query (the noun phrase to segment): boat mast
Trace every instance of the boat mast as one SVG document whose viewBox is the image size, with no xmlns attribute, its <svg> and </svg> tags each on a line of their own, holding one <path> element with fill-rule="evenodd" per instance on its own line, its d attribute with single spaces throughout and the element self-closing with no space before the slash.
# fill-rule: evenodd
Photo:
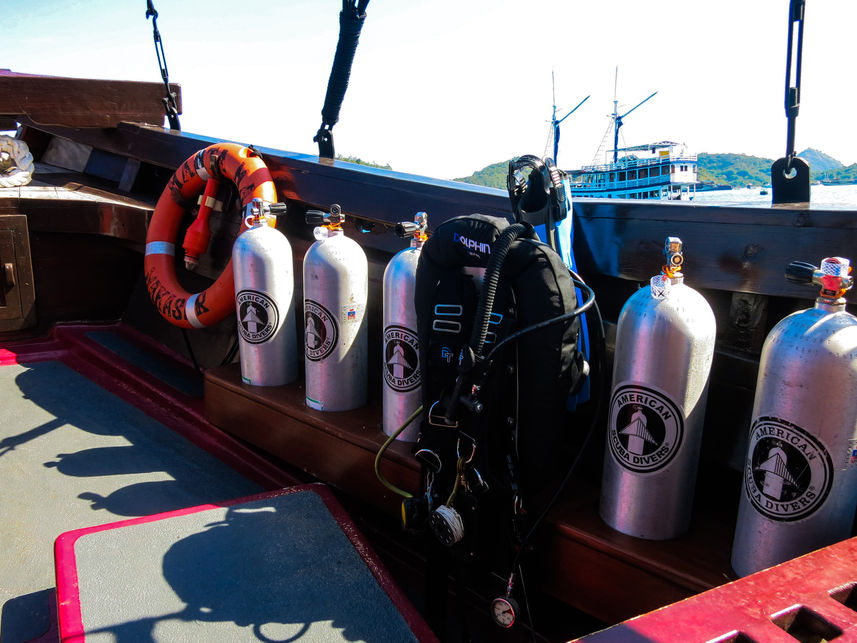
<svg viewBox="0 0 857 643">
<path fill-rule="evenodd" d="M 553 104 L 551 124 L 553 137 L 553 159 L 555 163 L 557 162 L 558 150 L 558 146 L 560 135 L 560 130 L 559 125 L 579 108 L 590 96 L 586 96 L 580 103 L 558 121 L 557 116 L 554 72 L 552 69 L 552 82 Z"/>
<path fill-rule="evenodd" d="M 656 95 L 657 91 L 652 94 L 622 115 L 618 115 L 618 104 L 616 91 L 618 80 L 618 67 L 617 65 L 614 80 L 614 109 L 611 117 L 613 121 L 614 129 L 613 163 L 616 163 L 618 159 L 618 144 L 619 130 L 623 123 L 623 119 L 636 109 Z"/>
</svg>

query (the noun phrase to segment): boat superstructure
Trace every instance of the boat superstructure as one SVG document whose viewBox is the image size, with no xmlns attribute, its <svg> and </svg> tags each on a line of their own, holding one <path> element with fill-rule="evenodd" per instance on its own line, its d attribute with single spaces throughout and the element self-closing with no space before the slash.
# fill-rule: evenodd
<svg viewBox="0 0 857 643">
<path fill-rule="evenodd" d="M 614 152 L 624 154 L 615 161 L 597 165 L 589 165 L 569 172 L 572 179 L 572 192 L 575 197 L 590 198 L 686 200 L 693 198 L 698 180 L 697 156 L 688 152 L 685 145 L 670 141 L 620 148 Z"/>
</svg>

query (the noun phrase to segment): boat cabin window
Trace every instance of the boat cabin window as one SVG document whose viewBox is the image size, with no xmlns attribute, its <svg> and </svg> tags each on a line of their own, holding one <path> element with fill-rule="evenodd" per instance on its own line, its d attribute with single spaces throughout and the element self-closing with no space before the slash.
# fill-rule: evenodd
<svg viewBox="0 0 857 643">
<path fill-rule="evenodd" d="M 619 171 L 619 181 L 625 181 L 626 179 L 626 173 L 625 171 L 621 171 L 620 173 Z"/>
</svg>

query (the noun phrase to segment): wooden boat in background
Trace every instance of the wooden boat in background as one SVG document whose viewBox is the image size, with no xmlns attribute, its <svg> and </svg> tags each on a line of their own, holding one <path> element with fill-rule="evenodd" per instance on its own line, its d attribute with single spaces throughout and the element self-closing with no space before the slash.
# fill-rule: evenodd
<svg viewBox="0 0 857 643">
<path fill-rule="evenodd" d="M 698 180 L 697 168 L 698 164 L 697 155 L 685 152 L 685 146 L 668 140 L 655 143 L 628 147 L 617 150 L 624 155 L 613 162 L 587 166 L 570 171 L 573 196 L 581 198 L 658 199 L 667 200 L 692 200 Z"/>
<path fill-rule="evenodd" d="M 47 413 L 26 431 L 0 437 L 0 468 L 89 406 L 89 386 L 81 383 L 76 403 L 53 401 L 55 383 L 46 364 L 58 362 L 193 443 L 237 477 L 234 497 L 319 480 L 329 486 L 397 584 L 421 612 L 432 606 L 421 581 L 423 558 L 421 540 L 398 529 L 399 500 L 374 477 L 373 460 L 385 437 L 380 428 L 380 361 L 381 278 L 387 261 L 404 243 L 389 230 L 418 211 L 428 211 L 432 227 L 454 216 L 478 213 L 510 217 L 508 196 L 500 191 L 258 147 L 289 213 L 277 223 L 293 244 L 296 275 L 313 236 L 304 222 L 305 211 L 339 202 L 350 217 L 347 232 L 362 245 L 369 259 L 370 403 L 356 412 L 320 413 L 306 407 L 301 381 L 284 387 L 256 388 L 244 385 L 231 347 L 236 337 L 235 320 L 186 334 L 163 320 L 148 300 L 142 269 L 147 226 L 165 182 L 188 157 L 216 140 L 164 129 L 160 84 L 49 78 L 0 72 L 0 125 L 16 127 L 37 161 L 34 179 L 28 186 L 0 189 L 0 261 L 5 267 L 0 305 L 0 362 L 21 369 L 3 383 L 6 401 L 24 396 Z M 811 293 L 782 278 L 788 262 L 851 254 L 857 245 L 857 210 L 818 210 L 807 204 L 772 208 L 712 207 L 686 202 L 587 199 L 574 202 L 575 250 L 580 274 L 593 288 L 606 325 L 608 364 L 618 315 L 625 300 L 656 271 L 664 238 L 680 235 L 686 249 L 688 282 L 705 295 L 716 315 L 718 331 L 693 523 L 687 535 L 667 542 L 643 541 L 614 532 L 598 517 L 597 502 L 604 433 L 591 440 L 579 470 L 534 543 L 527 579 L 535 629 L 549 640 L 568 640 L 735 581 L 729 561 L 745 446 L 762 343 L 769 329 L 789 312 L 811 306 Z M 491 575 L 455 589 L 449 603 L 462 606 L 476 640 L 529 640 L 526 628 L 503 632 L 488 622 L 486 597 L 503 589 Z M 206 287 L 226 266 L 241 214 L 233 209 L 221 215 L 209 253 L 195 272 L 179 276 L 194 288 Z M 54 599 L 49 587 L 35 586 L 29 597 L 5 594 L 0 631 L 12 641 L 14 632 L 42 635 L 13 624 L 22 614 L 43 613 Z M 394 443 L 381 463 L 387 479 L 402 488 L 417 489 L 418 467 L 407 444 Z M 142 507 L 111 510 L 110 497 L 77 488 L 75 499 L 88 492 L 93 525 L 142 514 Z M 195 493 L 211 480 L 195 478 L 174 505 L 152 506 L 150 514 L 228 498 Z M 36 516 L 52 510 L 49 497 L 15 497 L 20 515 Z M 778 614 L 784 607 L 771 589 L 760 589 L 754 600 Z M 56 463 L 20 475 L 57 475 L 72 466 L 67 454 Z M 86 526 L 44 514 L 52 535 Z M 782 640 L 740 637 L 741 623 L 723 622 L 723 640 Z M 457 622 L 438 635 L 449 641 L 463 635 Z M 97 465 L 107 470 L 114 452 L 104 452 Z M 582 424 L 595 408 L 581 408 Z M 49 630 L 42 640 L 58 640 Z M 52 566 L 49 554 L 39 564 Z"/>
</svg>

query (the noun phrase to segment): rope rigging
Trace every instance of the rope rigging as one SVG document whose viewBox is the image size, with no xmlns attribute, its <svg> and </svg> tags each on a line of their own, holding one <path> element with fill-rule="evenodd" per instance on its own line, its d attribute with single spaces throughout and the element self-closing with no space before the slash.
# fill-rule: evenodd
<svg viewBox="0 0 857 643">
<path fill-rule="evenodd" d="M 339 17 L 340 31 L 324 104 L 322 110 L 322 123 L 313 140 L 318 143 L 320 157 L 333 159 L 335 154 L 332 129 L 339 119 L 339 114 L 348 85 L 352 65 L 369 0 L 343 0 L 343 7 Z"/>
<path fill-rule="evenodd" d="M 155 9 L 152 0 L 147 0 L 147 6 L 146 19 L 152 17 L 153 31 L 153 36 L 158 63 L 161 75 L 166 91 L 166 95 L 162 100 L 167 118 L 171 129 L 180 131 L 179 115 L 176 92 L 171 92 L 168 72 L 162 40 L 157 24 L 158 13 Z"/>
<path fill-rule="evenodd" d="M 787 119 L 787 133 L 786 156 L 773 162 L 771 168 L 772 204 L 795 203 L 810 202 L 810 168 L 806 160 L 797 156 L 795 152 L 795 141 L 796 119 L 798 115 L 800 103 L 800 90 L 805 0 L 790 0 L 785 85 L 785 108 Z"/>
</svg>

